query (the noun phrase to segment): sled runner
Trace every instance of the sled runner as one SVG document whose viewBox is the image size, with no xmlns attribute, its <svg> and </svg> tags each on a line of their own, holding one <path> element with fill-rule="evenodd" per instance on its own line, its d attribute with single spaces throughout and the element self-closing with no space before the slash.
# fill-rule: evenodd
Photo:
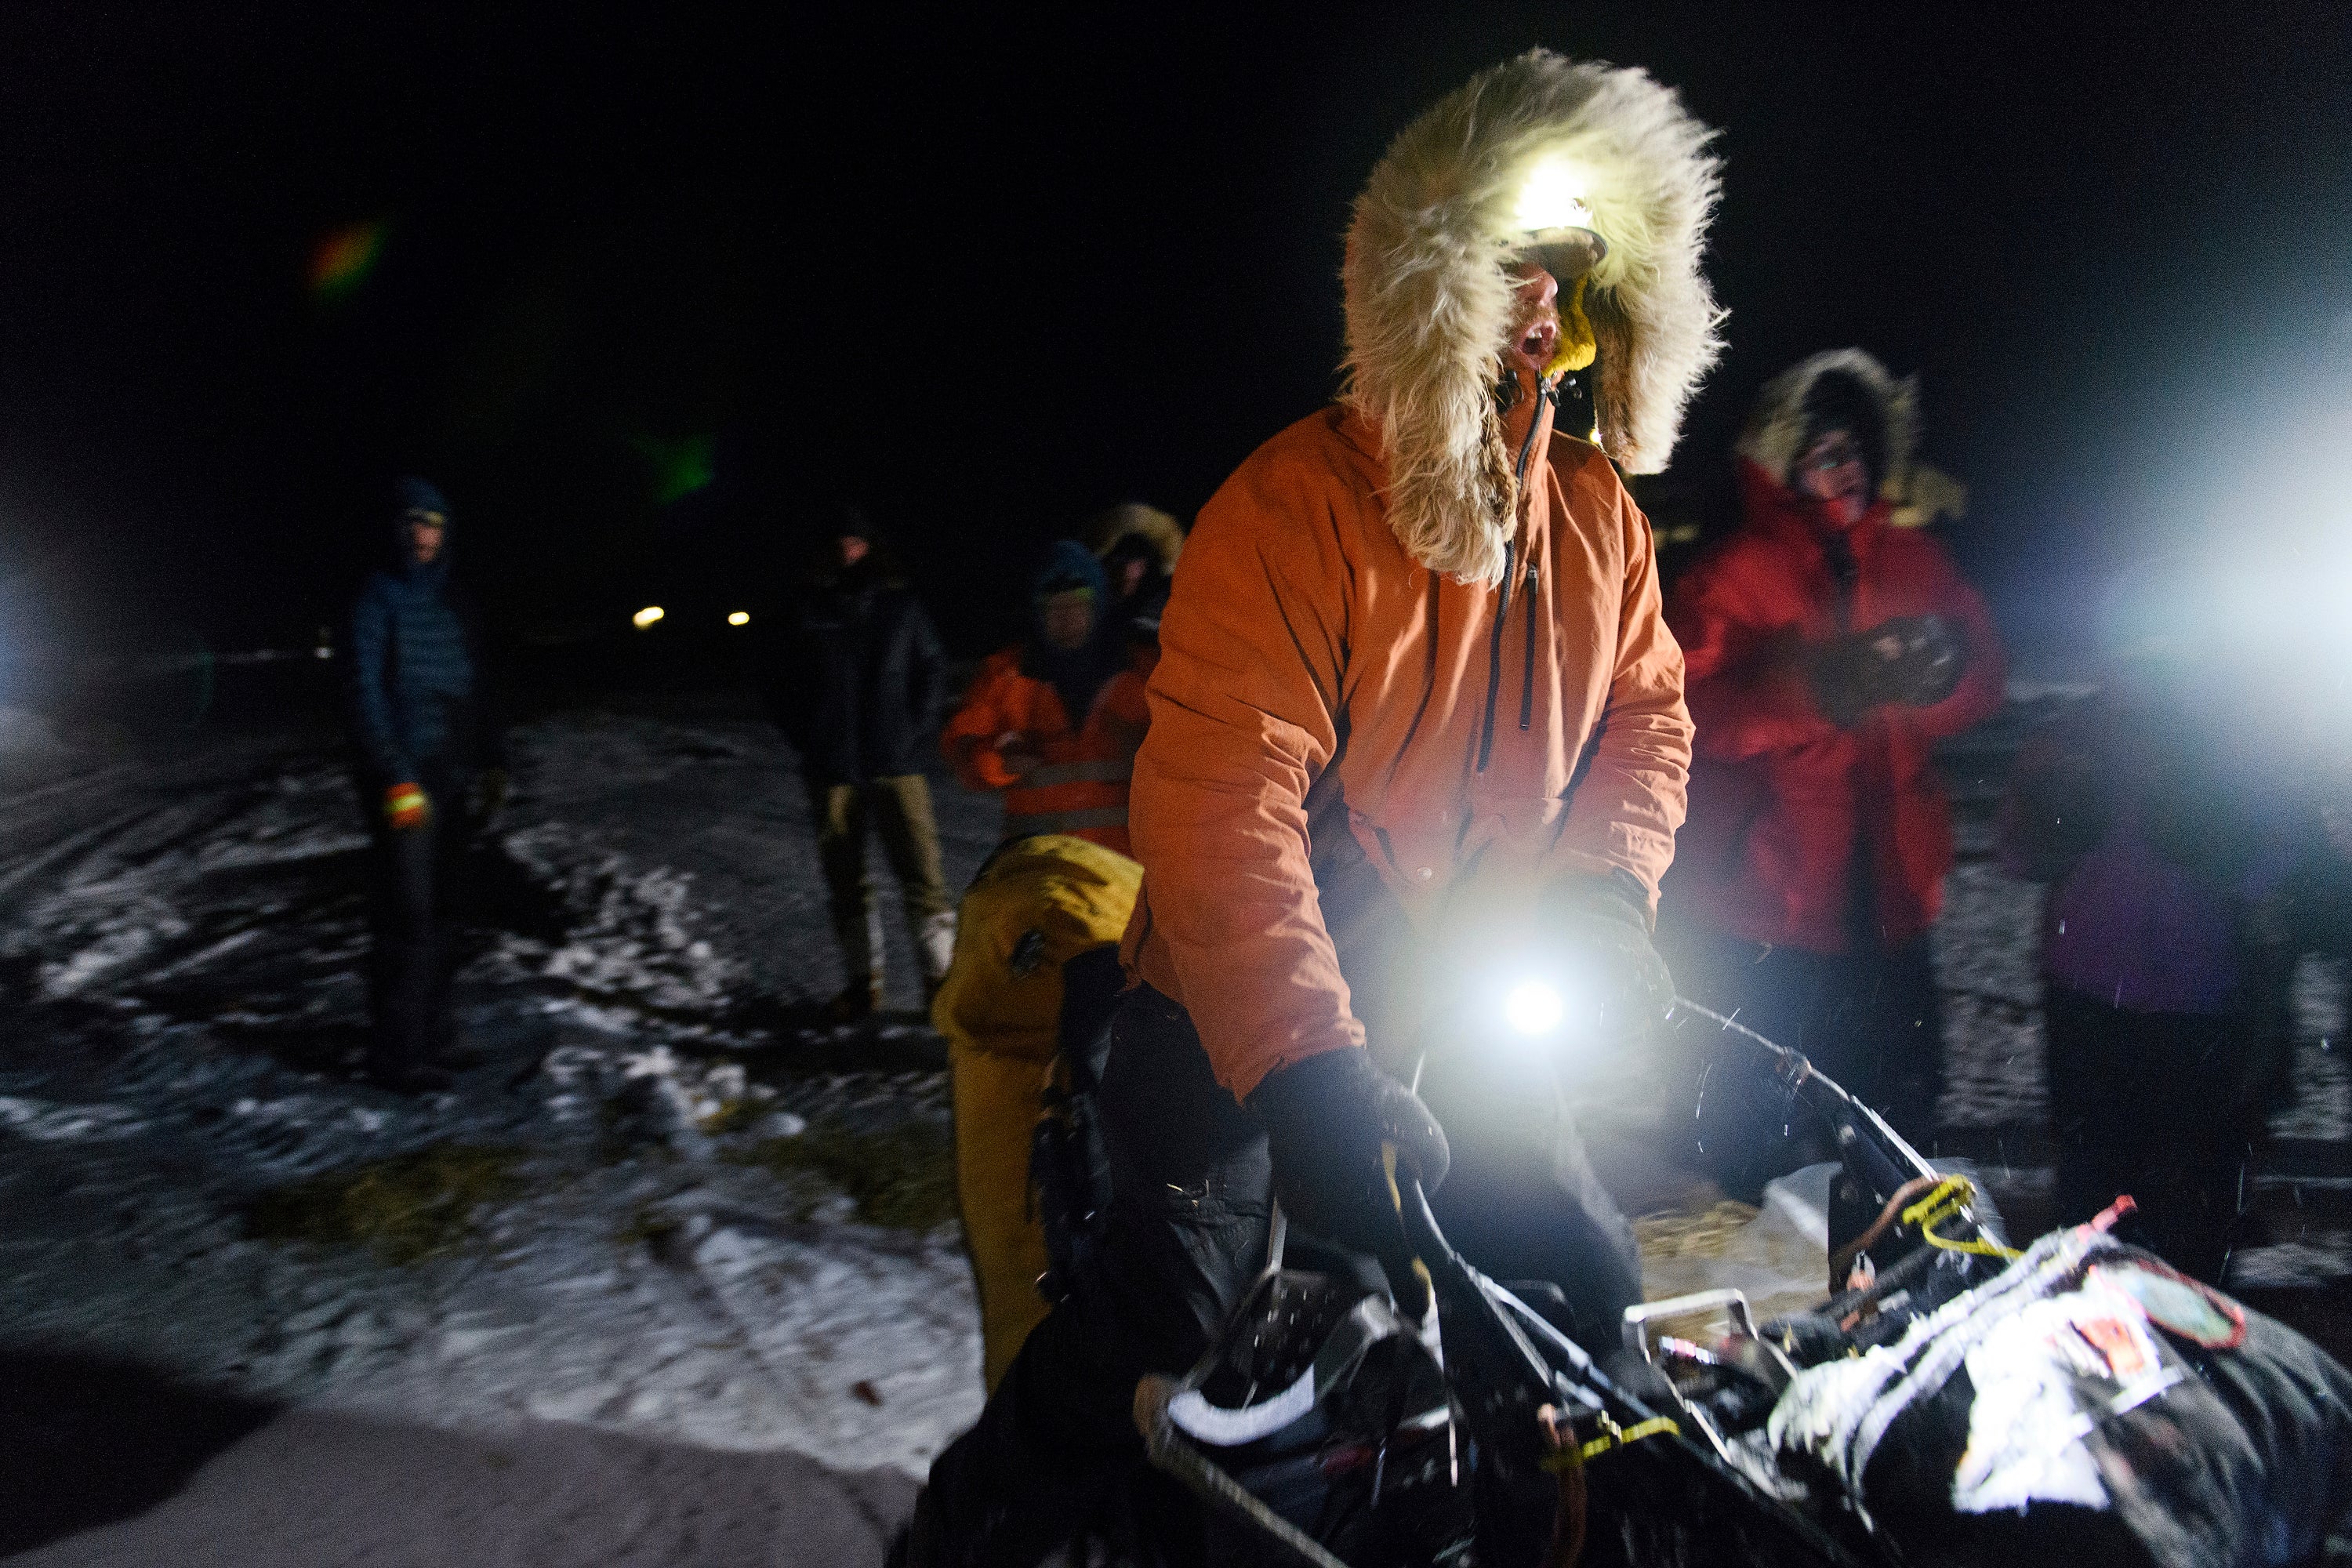
<svg viewBox="0 0 2352 1568">
<path fill-rule="evenodd" d="M 1248 1563 L 1530 1565 L 2029 1563 L 2282 1564 L 2320 1561 L 2352 1505 L 2352 1375 L 2305 1339 L 2106 1234 L 2107 1216 L 2013 1251 L 1967 1180 L 1941 1173 L 1805 1058 L 1706 1010 L 1677 1004 L 1682 1026 L 1724 1030 L 1835 1143 L 1843 1167 L 1824 1266 L 1848 1283 L 1809 1310 L 1759 1323 L 1735 1290 L 1629 1309 L 1622 1346 L 1597 1358 L 1554 1326 L 1541 1286 L 1507 1287 L 1486 1278 L 1451 1250 L 1414 1181 L 1399 1196 L 1427 1287 L 1379 1289 L 1355 1264 L 1275 1238 L 1271 1262 L 1209 1353 L 1181 1380 L 1145 1379 L 1136 1406 L 1152 1462 L 1209 1505 L 1213 1561 Z"/>
</svg>

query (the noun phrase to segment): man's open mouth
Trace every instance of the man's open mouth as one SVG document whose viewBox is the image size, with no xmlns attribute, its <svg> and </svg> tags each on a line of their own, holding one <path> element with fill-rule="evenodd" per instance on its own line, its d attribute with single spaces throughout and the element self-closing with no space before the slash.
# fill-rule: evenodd
<svg viewBox="0 0 2352 1568">
<path fill-rule="evenodd" d="M 1557 353 L 1560 332 L 1557 319 L 1547 318 L 1532 324 L 1526 329 L 1517 344 L 1517 351 L 1538 374 L 1549 365 Z"/>
</svg>

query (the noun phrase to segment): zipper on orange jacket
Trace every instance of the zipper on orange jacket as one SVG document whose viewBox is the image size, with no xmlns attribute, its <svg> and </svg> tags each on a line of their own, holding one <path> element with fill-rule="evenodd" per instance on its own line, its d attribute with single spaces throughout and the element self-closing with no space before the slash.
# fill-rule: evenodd
<svg viewBox="0 0 2352 1568">
<path fill-rule="evenodd" d="M 1501 645 L 1513 585 L 1517 574 L 1517 538 L 1507 543 L 1506 567 L 1500 586 L 1501 597 L 1490 633 L 1488 689 L 1486 692 L 1479 748 L 1476 762 L 1476 772 L 1483 773 L 1487 768 L 1493 746 L 1496 702 L 1501 677 Z"/>
<path fill-rule="evenodd" d="M 1525 594 L 1526 628 L 1522 693 L 1518 727 L 1521 731 L 1528 731 L 1531 728 L 1539 584 L 1538 570 L 1531 548 L 1525 568 L 1527 582 Z"/>
<path fill-rule="evenodd" d="M 1515 520 L 1515 537 L 1507 546 L 1506 566 L 1500 588 L 1501 595 L 1490 637 L 1488 688 L 1486 700 L 1475 771 L 1483 773 L 1489 764 L 1493 745 L 1496 706 L 1501 676 L 1501 644 L 1507 617 L 1513 584 L 1518 569 Z M 1538 382 L 1538 399 L 1515 466 L 1515 483 L 1523 495 L 1527 469 L 1537 434 L 1540 428 L 1546 407 L 1557 395 L 1550 383 Z M 1525 731 L 1531 725 L 1536 571 L 1531 555 L 1527 564 L 1529 580 L 1528 634 L 1520 727 Z"/>
</svg>

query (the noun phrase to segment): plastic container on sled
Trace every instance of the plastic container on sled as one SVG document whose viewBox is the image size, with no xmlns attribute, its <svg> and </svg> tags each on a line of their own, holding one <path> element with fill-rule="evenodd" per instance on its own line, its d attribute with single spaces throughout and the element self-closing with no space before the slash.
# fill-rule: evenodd
<svg viewBox="0 0 2352 1568">
<path fill-rule="evenodd" d="M 1757 1040 L 1760 1063 L 1827 1121 L 1844 1159 L 1845 1218 L 1832 1213 L 1822 1275 L 1857 1282 L 1807 1310 L 1757 1322 L 1736 1290 L 1630 1310 L 1625 1347 L 1599 1363 L 1549 1327 L 1538 1301 L 1486 1279 L 1448 1248 L 1412 1186 L 1404 1192 L 1408 1228 L 1436 1289 L 1436 1323 L 1419 1321 L 1344 1271 L 1270 1270 L 1192 1374 L 1141 1392 L 1138 1410 L 1156 1462 L 1212 1505 L 1213 1556 L 1223 1562 L 1336 1564 L 1879 1564 L 2254 1565 L 2326 1562 L 2352 1507 L 2352 1374 L 2303 1337 L 2090 1225 L 2049 1235 L 2021 1255 L 2009 1250 L 1964 1178 L 1943 1176 L 1799 1057 Z"/>
</svg>

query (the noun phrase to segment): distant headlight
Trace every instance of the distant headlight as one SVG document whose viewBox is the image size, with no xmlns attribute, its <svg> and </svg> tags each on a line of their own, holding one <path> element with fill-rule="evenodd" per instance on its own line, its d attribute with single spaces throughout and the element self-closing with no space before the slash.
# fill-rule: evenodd
<svg viewBox="0 0 2352 1568">
<path fill-rule="evenodd" d="M 750 623 L 751 617 L 748 612 L 740 610 L 729 614 L 727 617 L 727 625 L 739 627 L 746 626 Z"/>
<path fill-rule="evenodd" d="M 652 605 L 638 610 L 632 617 L 632 623 L 637 629 L 646 629 L 664 617 L 665 612 L 661 606 Z"/>
</svg>

